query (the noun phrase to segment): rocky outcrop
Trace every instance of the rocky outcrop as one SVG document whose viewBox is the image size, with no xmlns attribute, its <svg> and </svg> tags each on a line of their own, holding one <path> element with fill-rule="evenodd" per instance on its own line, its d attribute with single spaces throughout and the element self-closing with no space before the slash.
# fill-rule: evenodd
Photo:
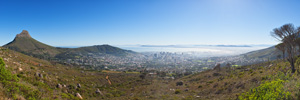
<svg viewBox="0 0 300 100">
<path fill-rule="evenodd" d="M 56 87 L 61 89 L 63 86 L 61 84 L 57 84 L 57 86 Z"/>
<path fill-rule="evenodd" d="M 43 75 L 41 73 L 37 72 L 36 73 L 35 75 L 41 78 L 43 78 Z"/>
<path fill-rule="evenodd" d="M 181 80 L 180 82 L 176 82 L 176 86 L 182 86 L 183 84 L 183 82 Z"/>
<path fill-rule="evenodd" d="M 99 94 L 103 96 L 103 94 L 98 88 L 96 91 L 96 94 Z"/>
<path fill-rule="evenodd" d="M 77 87 L 80 88 L 81 88 L 81 86 L 78 82 Z"/>
<path fill-rule="evenodd" d="M 77 93 L 74 95 L 80 99 L 83 99 L 81 95 L 78 93 Z"/>
<path fill-rule="evenodd" d="M 22 37 L 31 38 L 31 37 L 28 31 L 27 30 L 23 30 L 19 35 L 18 33 L 16 37 Z"/>
<path fill-rule="evenodd" d="M 220 71 L 221 71 L 221 66 L 222 65 L 218 64 L 213 68 L 213 70 Z"/>
</svg>

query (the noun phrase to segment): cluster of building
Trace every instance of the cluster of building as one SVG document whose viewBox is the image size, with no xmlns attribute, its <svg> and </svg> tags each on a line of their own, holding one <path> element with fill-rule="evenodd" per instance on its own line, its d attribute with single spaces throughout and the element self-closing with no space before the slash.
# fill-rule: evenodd
<svg viewBox="0 0 300 100">
<path fill-rule="evenodd" d="M 116 56 L 105 54 L 92 54 L 90 53 L 86 55 L 81 55 L 73 59 L 67 59 L 62 62 L 66 63 L 81 66 L 86 69 L 99 70 L 125 71 L 142 72 L 147 71 L 151 71 L 154 73 L 158 72 L 162 72 L 170 74 L 190 74 L 203 71 L 204 70 L 211 69 L 217 64 L 221 64 L 222 67 L 229 64 L 233 66 L 245 65 L 260 62 L 266 61 L 266 59 L 247 59 L 246 57 L 240 56 L 217 57 L 206 57 L 206 58 L 194 56 L 193 54 L 187 53 L 181 53 L 159 52 L 147 52 L 149 53 L 137 54 L 129 54 L 125 56 Z"/>
</svg>

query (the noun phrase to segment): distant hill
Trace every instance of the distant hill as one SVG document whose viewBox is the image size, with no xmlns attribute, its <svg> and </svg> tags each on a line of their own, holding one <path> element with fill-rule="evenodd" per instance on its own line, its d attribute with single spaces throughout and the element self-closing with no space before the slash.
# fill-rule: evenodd
<svg viewBox="0 0 300 100">
<path fill-rule="evenodd" d="M 117 56 L 125 55 L 123 54 L 127 53 L 135 53 L 132 51 L 128 50 L 124 50 L 120 48 L 111 46 L 106 44 L 104 45 L 99 45 L 91 46 L 83 47 L 72 49 L 70 50 L 73 52 L 88 53 L 100 53 L 109 54 Z"/>
<path fill-rule="evenodd" d="M 70 58 L 68 59 L 76 58 L 76 56 L 79 56 L 92 54 L 103 55 L 103 54 L 107 55 L 120 56 L 125 56 L 129 54 L 135 54 L 135 52 L 129 50 L 125 50 L 117 47 L 115 47 L 108 45 L 94 45 L 96 46 L 91 46 L 76 48 L 67 48 L 66 51 L 55 56 L 57 58 L 61 59 L 65 59 Z"/>
<path fill-rule="evenodd" d="M 91 46 L 76 48 L 61 48 L 50 46 L 46 44 L 40 42 L 36 40 L 31 37 L 28 31 L 24 30 L 19 34 L 17 35 L 13 41 L 3 46 L 3 47 L 16 51 L 32 56 L 40 58 L 66 58 L 70 57 L 73 58 L 74 56 L 92 54 L 97 54 L 101 53 L 102 54 L 106 54 L 116 56 L 125 56 L 125 55 L 130 53 L 134 53 L 133 51 L 125 50 L 115 47 L 108 45 L 99 45 Z"/>
</svg>

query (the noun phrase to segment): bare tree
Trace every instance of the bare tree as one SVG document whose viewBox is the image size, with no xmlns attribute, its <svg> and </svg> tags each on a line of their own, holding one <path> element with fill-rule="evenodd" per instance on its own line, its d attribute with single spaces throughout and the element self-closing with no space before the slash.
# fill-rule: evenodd
<svg viewBox="0 0 300 100">
<path fill-rule="evenodd" d="M 274 47 L 282 52 L 282 57 L 284 60 L 285 56 L 285 44 L 283 43 L 281 43 L 277 45 Z"/>
<path fill-rule="evenodd" d="M 299 27 L 296 29 L 293 24 L 286 24 L 284 25 L 279 28 L 275 28 L 271 33 L 272 36 L 280 41 L 285 44 L 285 48 L 288 55 L 287 61 L 288 60 L 291 66 L 292 73 L 296 72 L 295 71 L 295 67 L 294 62 L 295 64 L 295 60 L 294 56 L 296 56 L 296 51 L 297 47 L 296 49 L 297 44 L 296 41 L 299 36 L 300 32 L 300 27 Z"/>
</svg>

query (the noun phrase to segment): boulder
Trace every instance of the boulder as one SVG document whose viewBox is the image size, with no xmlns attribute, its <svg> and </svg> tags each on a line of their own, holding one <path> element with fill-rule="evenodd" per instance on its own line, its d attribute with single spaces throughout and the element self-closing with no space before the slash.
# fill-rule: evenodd
<svg viewBox="0 0 300 100">
<path fill-rule="evenodd" d="M 20 67 L 17 69 L 20 71 L 24 70 Z"/>
<path fill-rule="evenodd" d="M 39 73 L 39 77 L 42 78 L 43 78 L 43 75 Z"/>
<path fill-rule="evenodd" d="M 56 87 L 61 89 L 62 87 L 62 85 L 61 84 L 57 84 L 57 86 Z"/>
<path fill-rule="evenodd" d="M 77 87 L 80 88 L 81 88 L 81 86 L 78 82 Z"/>
<path fill-rule="evenodd" d="M 183 84 L 183 82 L 181 80 L 180 82 L 176 82 L 176 86 L 182 86 Z"/>
<path fill-rule="evenodd" d="M 103 97 L 103 93 L 98 89 L 96 90 L 96 94 L 101 94 Z"/>
<path fill-rule="evenodd" d="M 83 99 L 81 95 L 78 93 L 77 93 L 74 95 L 80 99 Z"/>
<path fill-rule="evenodd" d="M 222 65 L 218 64 L 213 68 L 213 70 L 220 71 L 221 71 L 221 66 Z"/>
<path fill-rule="evenodd" d="M 36 73 L 35 75 L 41 78 L 43 78 L 43 75 L 41 73 L 37 72 Z"/>
<path fill-rule="evenodd" d="M 187 89 L 183 90 L 187 92 L 188 91 L 189 91 L 188 87 Z"/>
<path fill-rule="evenodd" d="M 221 76 L 221 74 L 219 73 L 213 73 L 213 76 Z"/>
</svg>

